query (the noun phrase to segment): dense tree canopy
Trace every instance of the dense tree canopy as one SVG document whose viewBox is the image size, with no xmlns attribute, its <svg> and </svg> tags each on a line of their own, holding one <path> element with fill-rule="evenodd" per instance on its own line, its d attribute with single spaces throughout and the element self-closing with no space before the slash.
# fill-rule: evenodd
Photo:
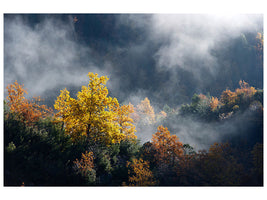
<svg viewBox="0 0 267 200">
<path fill-rule="evenodd" d="M 168 186 L 202 186 L 263 185 L 263 124 L 262 120 L 263 102 L 263 92 L 250 86 L 244 81 L 239 82 L 240 87 L 233 91 L 226 89 L 219 98 L 201 94 L 193 96 L 191 104 L 181 106 L 175 109 L 165 105 L 162 111 L 156 114 L 147 97 L 136 106 L 131 104 L 125 105 L 120 105 L 117 99 L 108 96 L 108 90 L 105 85 L 108 78 L 89 73 L 89 82 L 88 86 L 83 86 L 76 99 L 71 97 L 67 89 L 62 90 L 55 103 L 56 112 L 53 116 L 52 110 L 33 101 L 27 100 L 25 96 L 26 90 L 16 82 L 7 87 L 9 94 L 5 102 L 4 119 L 4 143 L 5 185 L 77 185 L 112 186 L 116 185 L 125 186 L 153 186 L 157 185 Z M 183 144 L 175 134 L 171 134 L 167 127 L 159 125 L 151 140 L 143 144 L 138 141 L 135 134 L 136 126 L 140 130 L 163 123 L 171 126 L 171 122 L 191 117 L 204 123 L 222 123 L 230 119 L 238 119 L 241 113 L 245 113 L 248 118 L 239 119 L 240 123 L 244 120 L 251 128 L 243 133 L 237 138 L 232 136 L 229 143 L 215 143 L 207 150 L 196 151 L 190 144 Z"/>
</svg>

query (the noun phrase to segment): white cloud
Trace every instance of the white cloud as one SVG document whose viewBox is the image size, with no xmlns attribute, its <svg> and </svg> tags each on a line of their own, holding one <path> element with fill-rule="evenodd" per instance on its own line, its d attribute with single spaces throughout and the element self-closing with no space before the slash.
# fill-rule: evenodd
<svg viewBox="0 0 267 200">
<path fill-rule="evenodd" d="M 52 89 L 58 85 L 82 85 L 81 83 L 87 80 L 87 74 L 89 69 L 95 69 L 94 65 L 90 62 L 90 48 L 79 45 L 74 39 L 73 35 L 74 33 L 72 26 L 68 23 L 64 24 L 61 22 L 50 19 L 47 19 L 32 27 L 19 18 L 17 18 L 10 20 L 5 20 L 5 28 L 4 32 L 5 36 L 5 46 L 4 50 L 5 66 L 4 74 L 5 80 L 5 85 L 12 83 L 17 80 L 26 87 L 31 95 L 40 95 L 47 90 Z"/>
<path fill-rule="evenodd" d="M 221 44 L 225 45 L 231 39 L 240 36 L 241 33 L 245 31 L 254 31 L 259 28 L 258 22 L 262 19 L 262 15 L 210 15 L 190 14 L 186 15 L 172 14 L 156 14 L 152 16 L 151 33 L 151 38 L 156 41 L 163 41 L 160 48 L 155 55 L 158 69 L 167 70 L 178 67 L 190 71 L 194 72 L 195 76 L 202 68 L 208 68 L 212 74 L 216 74 L 216 58 L 211 53 L 212 48 L 220 48 Z"/>
</svg>

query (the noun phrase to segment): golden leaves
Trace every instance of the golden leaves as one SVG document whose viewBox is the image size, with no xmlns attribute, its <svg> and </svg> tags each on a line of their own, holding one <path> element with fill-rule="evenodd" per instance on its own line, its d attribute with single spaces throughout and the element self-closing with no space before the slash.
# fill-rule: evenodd
<svg viewBox="0 0 267 200">
<path fill-rule="evenodd" d="M 231 91 L 228 89 L 226 89 L 226 90 L 222 92 L 221 98 L 221 102 L 225 104 L 227 103 L 230 104 L 234 104 L 237 99 L 237 95 L 236 93 Z"/>
<path fill-rule="evenodd" d="M 244 81 L 239 80 L 241 81 L 239 81 L 240 88 L 237 88 L 235 92 L 236 92 L 237 96 L 238 95 L 244 94 L 245 97 L 251 97 L 255 94 L 257 90 L 253 87 L 250 87 L 249 84 Z"/>
<path fill-rule="evenodd" d="M 141 159 L 133 159 L 133 161 L 131 162 L 127 161 L 127 167 L 130 169 L 128 170 L 130 186 L 151 186 L 156 185 L 157 182 L 154 179 L 154 177 L 152 171 L 148 168 L 150 168 L 149 163 L 148 161 L 144 161 L 144 160 L 140 158 Z"/>
<path fill-rule="evenodd" d="M 220 103 L 217 97 L 211 97 L 210 103 L 210 107 L 212 111 L 215 111 L 217 107 L 218 107 Z"/>
<path fill-rule="evenodd" d="M 117 99 L 108 96 L 108 90 L 105 85 L 108 79 L 106 76 L 98 77 L 98 75 L 90 72 L 88 76 L 90 80 L 87 86 L 82 86 L 81 91 L 78 92 L 77 99 L 69 97 L 69 93 L 66 89 L 61 92 L 54 105 L 55 109 L 58 110 L 57 119 L 64 122 L 66 133 L 70 135 L 73 140 L 76 141 L 84 137 L 94 142 L 100 142 L 106 145 L 119 142 L 126 137 L 135 138 L 134 131 L 135 133 L 135 127 L 131 124 L 132 120 L 129 116 L 132 111 L 131 105 L 120 107 Z"/>
<path fill-rule="evenodd" d="M 233 92 L 228 89 L 224 90 L 221 96 L 221 102 L 224 104 L 232 105 L 233 107 L 239 100 L 240 102 L 240 98 L 251 98 L 257 91 L 254 87 L 250 87 L 249 84 L 244 81 L 239 80 L 241 81 L 239 81 L 240 88 L 238 88 Z"/>
<path fill-rule="evenodd" d="M 115 121 L 120 125 L 120 132 L 124 134 L 125 134 L 127 139 L 136 139 L 137 137 L 135 134 L 136 130 L 135 127 L 133 123 L 134 123 L 133 118 L 132 120 L 131 115 L 134 111 L 134 108 L 132 104 L 130 102 L 129 105 L 124 105 L 116 107 L 114 110 L 116 113 L 116 117 Z"/>
</svg>

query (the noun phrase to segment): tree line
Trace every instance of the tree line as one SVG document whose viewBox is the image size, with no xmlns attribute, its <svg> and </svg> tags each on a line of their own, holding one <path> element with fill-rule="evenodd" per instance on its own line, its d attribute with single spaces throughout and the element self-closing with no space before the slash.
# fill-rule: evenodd
<svg viewBox="0 0 267 200">
<path fill-rule="evenodd" d="M 263 186 L 263 133 L 262 129 L 263 109 L 263 91 L 250 86 L 244 81 L 239 82 L 240 87 L 233 91 L 226 89 L 219 98 L 208 95 L 196 94 L 192 97 L 192 102 L 177 108 L 171 108 L 166 104 L 160 112 L 156 113 L 147 97 L 137 105 L 127 104 L 121 105 L 115 97 L 110 97 L 106 85 L 108 78 L 104 76 L 100 77 L 96 74 L 89 72 L 89 84 L 81 88 L 74 99 L 67 89 L 61 90 L 55 102 L 53 109 L 41 104 L 41 99 L 37 97 L 30 100 L 24 96 L 28 92 L 17 82 L 7 86 L 8 95 L 4 103 L 4 186 L 139 186 L 259 186 Z M 217 122 L 221 123 L 247 111 L 251 112 L 248 119 L 253 122 L 253 131 L 260 132 L 257 140 L 240 145 L 238 140 L 233 140 L 223 143 L 215 143 L 207 150 L 196 151 L 190 144 L 183 143 L 176 135 L 171 133 L 167 127 L 169 123 L 174 123 L 179 119 L 189 117 L 207 123 Z M 151 140 L 141 145 L 136 135 L 136 129 L 140 126 L 148 126 L 152 124 L 158 125 L 157 131 L 153 134 Z"/>
</svg>

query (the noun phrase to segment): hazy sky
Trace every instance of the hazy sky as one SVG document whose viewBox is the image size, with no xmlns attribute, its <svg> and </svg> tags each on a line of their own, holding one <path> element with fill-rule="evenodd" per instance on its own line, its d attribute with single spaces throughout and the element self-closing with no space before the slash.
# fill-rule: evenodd
<svg viewBox="0 0 267 200">
<path fill-rule="evenodd" d="M 81 35 L 79 28 L 75 30 L 74 14 L 62 19 L 61 15 L 41 18 L 38 22 L 34 22 L 35 16 L 27 17 L 15 16 L 5 16 L 4 37 L 4 52 L 5 66 L 4 70 L 5 86 L 17 80 L 24 84 L 31 95 L 41 95 L 45 92 L 59 86 L 65 87 L 69 85 L 74 86 L 80 86 L 87 81 L 86 75 L 89 71 L 98 72 L 112 77 L 110 87 L 117 88 L 127 82 L 127 77 L 132 75 L 127 73 L 127 65 L 140 72 L 145 69 L 146 62 L 153 63 L 150 67 L 160 71 L 170 71 L 174 68 L 181 68 L 191 73 L 194 77 L 201 79 L 199 71 L 205 68 L 215 75 L 217 68 L 216 58 L 211 53 L 211 49 L 222 44 L 226 45 L 231 38 L 238 37 L 243 31 L 256 31 L 261 24 L 262 15 L 184 15 L 156 14 L 154 15 L 122 15 L 113 17 L 110 23 L 106 17 L 96 22 L 92 20 L 88 22 L 77 17 L 78 21 L 84 29 Z M 113 57 L 99 56 L 99 51 L 109 51 Z M 126 77 L 117 76 L 117 70 L 122 71 Z M 120 67 L 120 60 L 115 60 L 117 56 L 122 59 L 124 67 Z M 95 45 L 84 41 L 90 41 L 90 37 L 95 39 Z M 127 55 L 120 57 L 123 53 Z M 129 29 L 137 32 L 128 31 Z M 118 43 L 115 41 L 119 38 Z M 118 32 L 125 31 L 125 33 Z"/>
<path fill-rule="evenodd" d="M 182 102 L 190 100 L 192 93 L 207 91 L 214 81 L 221 76 L 220 69 L 231 71 L 231 65 L 218 63 L 218 58 L 214 52 L 232 45 L 232 41 L 244 33 L 255 33 L 262 30 L 263 15 L 209 15 L 184 14 L 114 15 L 81 15 L 70 14 L 66 15 L 4 15 L 4 81 L 5 87 L 16 80 L 28 90 L 30 96 L 40 96 L 53 103 L 60 89 L 66 88 L 75 92 L 83 85 L 87 85 L 88 79 L 87 75 L 89 71 L 109 76 L 108 88 L 113 95 L 119 98 L 120 102 L 131 102 L 135 105 L 148 96 L 156 111 L 163 108 L 158 106 L 158 102 L 174 102 L 180 98 Z M 181 139 L 196 145 L 202 141 L 202 147 L 206 147 L 203 141 L 209 144 L 218 139 L 213 125 L 203 127 L 201 137 L 196 134 L 202 124 L 188 122 L 188 124 L 174 128 Z M 149 139 L 157 127 L 147 127 L 142 138 Z M 225 83 L 221 88 L 225 89 L 229 83 Z M 231 130 L 229 125 L 225 130 Z"/>
</svg>

